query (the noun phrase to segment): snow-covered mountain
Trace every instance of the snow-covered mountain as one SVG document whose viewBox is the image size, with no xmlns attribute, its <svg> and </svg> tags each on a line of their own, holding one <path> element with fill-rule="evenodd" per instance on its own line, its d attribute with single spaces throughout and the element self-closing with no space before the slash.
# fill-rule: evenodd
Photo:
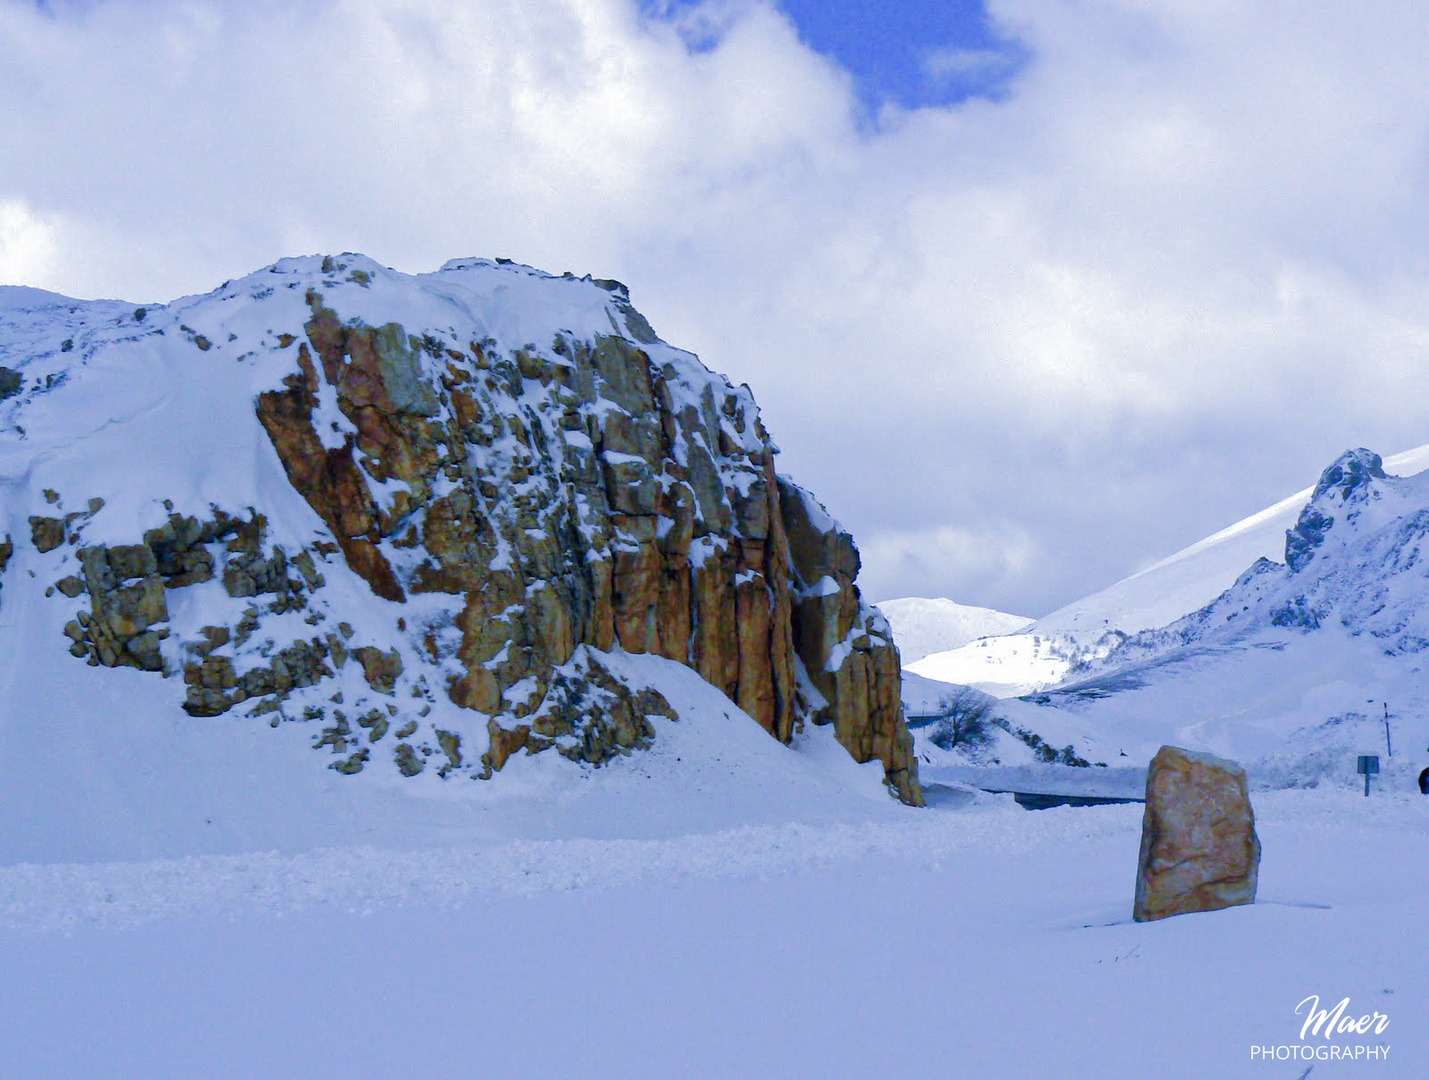
<svg viewBox="0 0 1429 1080">
<path fill-rule="evenodd" d="M 284 832 L 402 813 L 366 802 L 374 791 L 481 801 L 489 788 L 588 782 L 592 770 L 658 744 L 686 751 L 647 757 L 698 787 L 710 762 L 745 758 L 761 784 L 776 775 L 733 729 L 748 724 L 787 765 L 790 784 L 829 741 L 876 768 L 903 800 L 920 799 L 887 623 L 858 597 L 855 545 L 812 495 L 774 471 L 774 449 L 750 394 L 658 339 L 619 284 L 471 258 L 413 277 L 353 255 L 286 259 L 208 294 L 161 305 L 83 301 L 13 287 L 0 294 L 0 767 L 0 814 L 29 826 L 6 830 L 0 859 L 282 845 Z"/>
<path fill-rule="evenodd" d="M 1163 628 L 1114 638 L 1076 658 L 1062 684 L 1035 699 L 1061 717 L 1075 717 L 1103 745 L 1138 761 L 1166 742 L 1246 760 L 1253 780 L 1277 787 L 1352 780 L 1357 754 L 1381 755 L 1384 783 L 1407 788 L 1429 760 L 1429 664 L 1424 660 L 1429 647 L 1429 471 L 1406 477 L 1388 476 L 1378 455 L 1360 448 L 1346 453 L 1326 469 L 1284 537 L 1284 563 L 1260 558 L 1214 601 Z"/>
<path fill-rule="evenodd" d="M 1001 697 L 1019 696 L 1052 687 L 1071 676 L 1073 665 L 1104 654 L 1120 640 L 1118 636 L 1164 626 L 1212 602 L 1258 559 L 1283 560 L 1286 534 L 1316 490 L 1308 487 L 1100 591 L 1042 617 L 1016 633 L 935 653 L 904 666 L 924 678 L 972 685 Z M 1429 469 L 1429 445 L 1386 458 L 1384 468 L 1392 474 L 1411 475 Z"/>
<path fill-rule="evenodd" d="M 1395 477 L 1373 452 L 1358 448 L 1332 463 L 1292 510 L 1283 502 L 1064 612 L 1100 613 L 1092 625 L 1041 621 L 1020 634 L 988 639 L 911 664 L 904 696 L 933 700 L 944 683 L 965 683 L 1004 697 L 1035 696 L 999 702 L 999 714 L 1056 746 L 1065 741 L 1090 760 L 1135 767 L 1166 743 L 1201 749 L 1245 762 L 1255 784 L 1276 787 L 1352 782 L 1358 754 L 1381 755 L 1384 783 L 1409 790 L 1429 760 L 1429 663 L 1429 575 L 1424 558 L 1429 525 L 1429 471 Z M 1153 609 L 1155 582 L 1165 582 L 1170 596 L 1206 595 L 1237 553 L 1253 556 L 1229 584 L 1202 606 L 1162 627 L 1129 634 L 1113 629 L 1123 617 L 1115 607 L 1118 596 L 1130 603 L 1123 625 L 1134 625 Z M 1392 467 L 1412 471 L 1429 459 L 1425 448 L 1389 459 Z M 1256 553 L 1270 548 L 1272 535 L 1278 539 L 1280 562 Z M 966 776 L 934 769 L 935 780 Z"/>
<path fill-rule="evenodd" d="M 1032 619 L 985 608 L 965 605 L 943 598 L 906 597 L 882 601 L 876 605 L 890 625 L 904 667 L 930 654 L 950 650 L 985 637 L 1014 633 L 1032 624 Z"/>
<path fill-rule="evenodd" d="M 1308 487 L 1112 585 L 1036 620 L 1025 632 L 1036 635 L 1097 634 L 1112 628 L 1129 634 L 1164 626 L 1214 600 L 1258 559 L 1284 560 L 1285 537 L 1316 490 Z M 1409 476 L 1429 469 L 1429 446 L 1423 446 L 1384 459 L 1384 468 L 1393 475 Z"/>
<path fill-rule="evenodd" d="M 1173 650 L 1231 645 L 1278 628 L 1312 632 L 1324 627 L 1356 637 L 1373 639 L 1387 656 L 1417 655 L 1429 647 L 1429 564 L 1423 560 L 1429 541 L 1429 471 L 1404 478 L 1387 474 L 1379 455 L 1363 448 L 1347 452 L 1325 470 L 1285 537 L 1282 563 L 1263 557 L 1246 569 L 1229 589 L 1202 608 L 1160 629 L 1133 634 L 1106 655 L 1078 664 L 1078 672 L 1126 665 L 1129 659 L 1161 655 Z"/>
<path fill-rule="evenodd" d="M 1020 633 L 981 639 L 948 651 L 931 654 L 907 666 L 908 673 L 937 682 L 968 685 L 1000 698 L 1017 697 L 1055 684 L 1063 678 L 1086 646 L 1074 635 L 1044 636 L 1025 631 Z"/>
</svg>

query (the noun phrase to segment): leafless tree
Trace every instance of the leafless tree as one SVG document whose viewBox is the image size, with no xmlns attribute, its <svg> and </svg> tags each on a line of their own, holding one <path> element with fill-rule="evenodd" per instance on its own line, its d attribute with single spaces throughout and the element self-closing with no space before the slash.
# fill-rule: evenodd
<svg viewBox="0 0 1429 1080">
<path fill-rule="evenodd" d="M 929 735 L 930 740 L 942 749 L 949 750 L 959 747 L 974 749 L 987 745 L 993 738 L 992 730 L 996 704 L 996 699 L 971 687 L 962 687 L 939 698 L 938 719 L 933 722 Z"/>
</svg>

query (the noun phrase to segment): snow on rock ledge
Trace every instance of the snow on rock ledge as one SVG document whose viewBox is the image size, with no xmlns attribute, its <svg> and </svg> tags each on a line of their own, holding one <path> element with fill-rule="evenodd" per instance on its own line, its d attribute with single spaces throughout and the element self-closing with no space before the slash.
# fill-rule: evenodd
<svg viewBox="0 0 1429 1080">
<path fill-rule="evenodd" d="M 898 657 L 883 619 L 859 599 L 855 545 L 809 494 L 774 473 L 774 451 L 751 395 L 657 338 L 619 283 L 552 276 L 509 263 L 459 259 L 430 275 L 401 275 L 360 256 L 288 259 L 210 293 L 159 307 L 73 301 L 0 311 L 0 361 L 18 377 L 0 412 L 0 574 L 13 548 L 30 545 L 46 591 L 39 604 L 66 605 L 64 632 L 75 660 L 97 668 L 127 667 L 175 678 L 174 704 L 196 717 L 231 712 L 313 726 L 313 742 L 343 774 L 372 768 L 489 777 L 515 753 L 555 752 L 594 765 L 649 741 L 648 715 L 671 715 L 671 704 L 651 689 L 623 685 L 600 659 L 614 652 L 655 654 L 688 665 L 785 744 L 804 723 L 829 724 L 856 761 L 882 761 L 890 788 L 906 803 L 922 803 L 915 762 L 901 711 Z"/>
</svg>

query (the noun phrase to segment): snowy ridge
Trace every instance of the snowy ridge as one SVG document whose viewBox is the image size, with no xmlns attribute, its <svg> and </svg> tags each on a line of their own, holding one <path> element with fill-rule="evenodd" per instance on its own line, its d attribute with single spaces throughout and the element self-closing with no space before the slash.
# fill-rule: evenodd
<svg viewBox="0 0 1429 1080">
<path fill-rule="evenodd" d="M 1260 558 L 1283 561 L 1286 531 L 1292 528 L 1315 488 L 1308 487 L 1203 539 L 1106 588 L 1036 620 L 1027 633 L 1049 635 L 1068 633 L 1097 634 L 1109 629 L 1130 633 L 1161 627 L 1210 603 Z M 1393 475 L 1410 476 L 1429 469 L 1429 444 L 1384 459 L 1384 468 Z"/>
<path fill-rule="evenodd" d="M 516 840 L 476 847 L 401 852 L 362 846 L 318 850 L 294 856 L 269 852 L 122 863 L 0 866 L 0 929 L 53 932 L 82 926 L 127 927 L 158 919 L 227 917 L 261 911 L 295 914 L 315 907 L 370 914 L 372 908 L 412 906 L 456 907 L 482 894 L 529 896 L 542 893 L 676 885 L 696 886 L 699 882 L 789 875 L 827 867 L 850 867 L 874 858 L 894 858 L 916 868 L 936 867 L 969 851 L 1021 857 L 1136 835 L 1143 810 L 1136 805 L 1108 806 L 1094 812 L 1025 813 L 1007 796 L 967 796 L 959 814 L 940 813 L 897 822 L 782 823 L 685 835 L 667 839 L 584 839 Z M 1314 792 L 1258 793 L 1256 803 L 1258 825 L 1334 826 L 1341 830 L 1418 832 L 1424 823 L 1419 801 L 1404 793 L 1368 804 L 1347 790 L 1325 788 Z"/>
<path fill-rule="evenodd" d="M 1378 454 L 1362 449 L 1347 452 L 1326 470 L 1286 536 L 1284 564 L 1263 558 L 1245 570 L 1229 589 L 1203 608 L 1161 629 L 1134 635 L 1106 656 L 1079 665 L 1079 669 L 1114 666 L 1131 656 L 1186 646 L 1228 644 L 1281 627 L 1310 632 L 1332 623 L 1352 636 L 1367 634 L 1379 641 L 1387 654 L 1418 653 L 1429 647 L 1429 612 L 1423 600 L 1429 593 L 1429 565 L 1424 558 L 1429 540 L 1429 472 L 1405 478 L 1388 475 Z"/>
<path fill-rule="evenodd" d="M 1033 620 L 991 609 L 959 604 L 946 598 L 906 597 L 883 601 L 876 605 L 888 621 L 905 667 L 931 654 L 954 649 L 981 638 L 1019 632 L 1032 624 Z"/>
<path fill-rule="evenodd" d="M 360 847 L 320 850 L 295 856 L 261 853 L 131 863 L 0 867 L 0 926 L 54 930 L 78 924 L 133 925 L 152 919 L 240 910 L 295 911 L 320 904 L 351 908 L 412 903 L 448 905 L 482 893 L 536 894 L 545 892 L 768 876 L 892 855 L 932 863 L 970 848 L 1015 852 L 1087 833 L 1087 824 L 1045 814 L 1029 822 L 1010 799 L 981 798 L 978 814 L 892 823 L 821 824 L 792 822 L 649 840 L 623 839 L 518 840 L 476 848 L 406 852 Z M 1126 823 L 1109 814 L 1093 823 L 1096 835 L 1126 829 Z"/>
<path fill-rule="evenodd" d="M 1046 690 L 1076 676 L 1075 667 L 1098 663 L 1127 635 L 1163 627 L 1213 602 L 1258 560 L 1283 561 L 1286 535 L 1316 491 L 1312 486 L 1244 519 L 1100 591 L 1041 618 L 1021 630 L 992 641 L 972 643 L 907 664 L 916 674 L 939 681 L 968 684 L 1000 697 L 1015 697 Z M 1429 445 L 1386 458 L 1386 471 L 1409 477 L 1429 469 Z"/>
</svg>

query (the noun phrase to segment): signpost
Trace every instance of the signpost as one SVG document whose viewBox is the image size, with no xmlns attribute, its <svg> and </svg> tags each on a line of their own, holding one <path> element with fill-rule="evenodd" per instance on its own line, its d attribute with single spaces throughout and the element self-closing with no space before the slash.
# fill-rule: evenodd
<svg viewBox="0 0 1429 1080">
<path fill-rule="evenodd" d="M 1358 759 L 1357 772 L 1365 776 L 1365 794 L 1367 798 L 1370 790 L 1370 775 L 1379 773 L 1379 759 L 1377 755 L 1360 755 Z"/>
<path fill-rule="evenodd" d="M 1389 714 L 1387 702 L 1384 702 L 1384 721 L 1386 730 L 1387 756 L 1392 757 L 1392 745 L 1390 733 Z"/>
</svg>

